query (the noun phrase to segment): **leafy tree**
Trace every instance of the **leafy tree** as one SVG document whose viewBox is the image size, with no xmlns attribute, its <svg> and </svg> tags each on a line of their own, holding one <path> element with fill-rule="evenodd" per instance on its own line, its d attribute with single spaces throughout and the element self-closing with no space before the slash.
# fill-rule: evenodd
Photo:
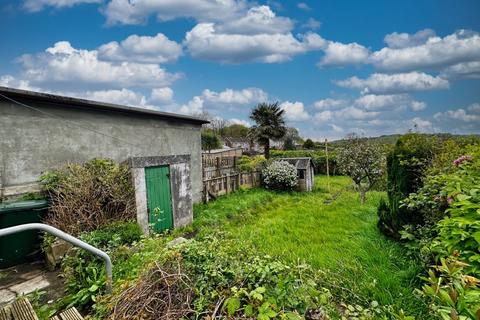
<svg viewBox="0 0 480 320">
<path fill-rule="evenodd" d="M 279 102 L 273 103 L 259 103 L 252 111 L 250 117 L 255 123 L 251 130 L 258 142 L 264 146 L 264 156 L 268 159 L 270 155 L 270 139 L 280 139 L 285 136 L 287 129 L 285 126 L 284 115 L 284 111 L 279 106 Z"/>
<path fill-rule="evenodd" d="M 306 149 L 314 149 L 315 147 L 315 143 L 310 139 L 308 139 L 304 142 L 303 147 Z"/>
<path fill-rule="evenodd" d="M 239 137 L 247 137 L 249 132 L 249 128 L 241 124 L 231 124 L 231 125 L 224 127 L 219 133 L 223 136 L 234 137 L 238 138 Z"/>
<path fill-rule="evenodd" d="M 382 176 L 384 171 L 385 156 L 381 146 L 366 139 L 358 137 L 356 134 L 349 137 L 347 146 L 339 152 L 338 159 L 338 163 L 341 171 L 352 178 L 360 195 L 361 203 L 365 203 L 366 194 Z"/>
<path fill-rule="evenodd" d="M 221 148 L 221 144 L 220 140 L 216 134 L 214 132 L 210 131 L 203 131 L 201 134 L 202 150 L 206 150 L 209 152 L 213 149 Z"/>
<path fill-rule="evenodd" d="M 283 149 L 286 150 L 294 150 L 296 149 L 295 144 L 298 143 L 303 143 L 302 138 L 301 138 L 297 129 L 292 127 L 288 127 L 286 133 L 284 137 L 284 142 Z"/>
<path fill-rule="evenodd" d="M 285 150 L 295 150 L 295 142 L 293 138 L 289 136 L 287 136 L 284 141 L 283 148 Z"/>
</svg>

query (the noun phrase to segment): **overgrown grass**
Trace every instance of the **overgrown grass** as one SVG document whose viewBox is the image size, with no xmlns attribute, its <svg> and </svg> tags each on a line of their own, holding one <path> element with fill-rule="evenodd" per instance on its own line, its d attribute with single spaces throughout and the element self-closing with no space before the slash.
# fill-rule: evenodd
<svg viewBox="0 0 480 320">
<path fill-rule="evenodd" d="M 250 243 L 261 253 L 269 254 L 290 263 L 305 262 L 325 273 L 325 285 L 338 295 L 340 299 L 353 299 L 366 302 L 375 300 L 383 304 L 394 305 L 397 310 L 403 309 L 409 314 L 421 315 L 425 319 L 425 306 L 413 293 L 421 266 L 408 258 L 400 245 L 385 238 L 378 230 L 376 226 L 377 219 L 376 208 L 380 199 L 384 194 L 380 192 L 369 192 L 365 205 L 360 205 L 358 194 L 352 190 L 349 178 L 343 177 L 330 177 L 329 182 L 325 176 L 317 176 L 315 190 L 311 193 L 275 193 L 260 189 L 251 190 L 224 197 L 207 205 L 200 205 L 195 208 L 196 224 L 200 231 L 198 237 L 220 230 L 226 231 L 239 247 Z"/>
<path fill-rule="evenodd" d="M 194 223 L 190 226 L 144 239 L 130 247 L 121 245 L 111 252 L 113 262 L 114 294 L 96 300 L 94 318 L 103 318 L 112 309 L 115 299 L 156 261 L 166 261 L 179 254 L 165 249 L 168 241 L 178 236 L 194 237 L 197 241 L 184 259 L 200 270 L 194 273 L 201 286 L 195 289 L 204 291 L 211 287 L 202 287 L 203 281 L 210 286 L 217 283 L 209 278 L 236 270 L 235 274 L 248 271 L 234 269 L 249 263 L 244 256 L 253 252 L 260 257 L 270 256 L 290 266 L 308 264 L 314 269 L 317 287 L 329 289 L 333 296 L 334 307 L 343 303 L 370 306 L 372 301 L 377 301 L 382 305 L 392 305 L 394 313 L 404 310 L 407 315 L 414 315 L 419 319 L 429 319 L 426 307 L 413 294 L 420 266 L 406 257 L 401 246 L 384 238 L 376 228 L 376 207 L 383 194 L 379 192 L 368 193 L 366 205 L 360 205 L 358 194 L 352 189 L 350 178 L 335 176 L 327 181 L 326 177 L 317 176 L 315 189 L 312 193 L 276 192 L 260 189 L 243 190 L 208 203 L 194 206 Z M 217 303 L 210 298 L 203 303 Z M 231 269 L 215 269 L 217 265 Z M 103 270 L 102 263 L 98 261 L 99 269 Z"/>
</svg>

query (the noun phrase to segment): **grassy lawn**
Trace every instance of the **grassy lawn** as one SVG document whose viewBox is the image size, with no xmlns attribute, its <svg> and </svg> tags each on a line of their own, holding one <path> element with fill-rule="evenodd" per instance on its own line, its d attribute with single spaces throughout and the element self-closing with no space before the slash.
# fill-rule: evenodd
<svg viewBox="0 0 480 320">
<path fill-rule="evenodd" d="M 370 192 L 364 205 L 360 204 L 358 194 L 351 190 L 350 180 L 345 177 L 330 177 L 328 189 L 326 177 L 317 176 L 315 190 L 310 193 L 275 193 L 260 189 L 250 190 L 223 197 L 206 205 L 198 205 L 195 209 L 195 228 L 199 231 L 198 238 L 210 233 L 220 231 L 225 232 L 238 246 L 253 245 L 259 252 L 271 255 L 290 263 L 307 263 L 325 274 L 325 286 L 330 288 L 340 299 L 354 298 L 358 301 L 370 302 L 374 300 L 384 304 L 390 304 L 411 314 L 419 315 L 425 319 L 425 306 L 412 294 L 420 267 L 414 262 L 408 259 L 399 245 L 385 238 L 376 228 L 376 208 L 379 200 L 384 194 L 380 192 Z"/>
</svg>

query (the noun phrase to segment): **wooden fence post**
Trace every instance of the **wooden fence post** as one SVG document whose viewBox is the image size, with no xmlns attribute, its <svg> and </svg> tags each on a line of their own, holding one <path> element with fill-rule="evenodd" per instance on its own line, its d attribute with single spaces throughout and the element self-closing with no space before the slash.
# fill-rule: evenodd
<svg viewBox="0 0 480 320">
<path fill-rule="evenodd" d="M 229 194 L 230 192 L 230 175 L 226 175 L 226 194 Z"/>
<path fill-rule="evenodd" d="M 221 162 L 221 158 L 219 157 L 218 157 L 216 159 L 216 177 L 219 177 L 220 175 Z"/>
</svg>

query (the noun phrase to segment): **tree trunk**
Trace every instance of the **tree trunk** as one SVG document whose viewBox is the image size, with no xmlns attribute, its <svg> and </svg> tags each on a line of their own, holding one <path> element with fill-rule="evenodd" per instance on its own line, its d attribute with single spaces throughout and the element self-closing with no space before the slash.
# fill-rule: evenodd
<svg viewBox="0 0 480 320">
<path fill-rule="evenodd" d="M 270 143 L 268 138 L 265 142 L 264 149 L 264 155 L 266 159 L 269 159 L 270 157 Z"/>
<path fill-rule="evenodd" d="M 360 198 L 362 206 L 364 203 L 365 205 L 366 197 L 366 191 L 362 189 L 360 191 Z"/>
</svg>

